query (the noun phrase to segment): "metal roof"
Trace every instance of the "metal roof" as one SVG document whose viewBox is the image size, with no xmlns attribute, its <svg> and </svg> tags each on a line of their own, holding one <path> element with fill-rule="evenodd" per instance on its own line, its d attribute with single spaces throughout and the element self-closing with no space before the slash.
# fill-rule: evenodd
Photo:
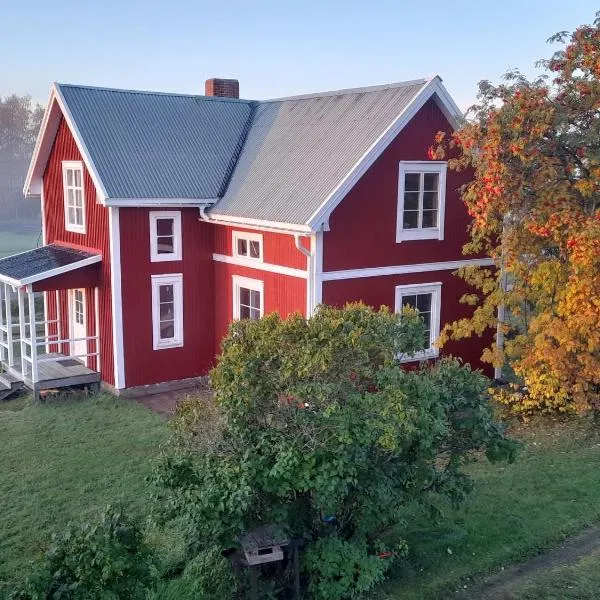
<svg viewBox="0 0 600 600">
<path fill-rule="evenodd" d="M 51 244 L 1 259 L 0 260 L 0 280 L 19 287 L 99 262 L 103 259 L 101 255 L 53 244 Z"/>
<path fill-rule="evenodd" d="M 336 189 L 357 163 L 426 85 L 428 80 L 419 80 L 381 86 L 339 91 L 261 102 L 257 105 L 249 132 L 224 197 L 208 211 L 225 216 L 248 218 L 285 223 L 306 224 L 310 218 Z"/>
<path fill-rule="evenodd" d="M 121 90 L 60 84 L 55 85 L 69 111 L 109 198 L 128 199 L 135 205 L 135 199 L 214 199 L 221 196 L 237 157 L 252 110 L 253 102 L 211 97 Z"/>
</svg>

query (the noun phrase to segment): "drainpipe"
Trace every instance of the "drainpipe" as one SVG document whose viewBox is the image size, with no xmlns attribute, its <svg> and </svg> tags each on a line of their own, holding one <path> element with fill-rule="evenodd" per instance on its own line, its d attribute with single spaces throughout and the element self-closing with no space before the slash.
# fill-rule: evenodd
<svg viewBox="0 0 600 600">
<path fill-rule="evenodd" d="M 306 314 L 307 318 L 311 316 L 314 310 L 314 266 L 313 253 L 304 247 L 301 241 L 301 234 L 294 234 L 295 245 L 297 250 L 307 257 L 307 303 Z"/>
</svg>

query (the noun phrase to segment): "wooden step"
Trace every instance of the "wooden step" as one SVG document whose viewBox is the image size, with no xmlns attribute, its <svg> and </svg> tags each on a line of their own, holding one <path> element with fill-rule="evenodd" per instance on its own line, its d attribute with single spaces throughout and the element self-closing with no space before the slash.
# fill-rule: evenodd
<svg viewBox="0 0 600 600">
<path fill-rule="evenodd" d="M 19 378 L 5 371 L 0 373 L 0 400 L 4 400 L 21 389 L 24 385 L 23 381 Z"/>
</svg>

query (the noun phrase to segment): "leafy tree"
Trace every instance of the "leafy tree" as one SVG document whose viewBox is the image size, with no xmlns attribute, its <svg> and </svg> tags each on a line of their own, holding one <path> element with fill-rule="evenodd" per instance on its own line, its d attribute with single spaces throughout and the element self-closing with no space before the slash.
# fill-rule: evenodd
<svg viewBox="0 0 600 600">
<path fill-rule="evenodd" d="M 401 523 L 409 504 L 420 501 L 436 507 L 446 499 L 459 504 L 471 486 L 462 468 L 475 450 L 487 451 L 489 458 L 511 457 L 515 448 L 492 418 L 485 396 L 486 378 L 451 359 L 410 371 L 399 369 L 396 356 L 419 349 L 424 327 L 412 313 L 401 318 L 384 309 L 378 311 L 356 304 L 342 310 L 322 306 L 310 320 L 295 314 L 283 321 L 276 313 L 257 321 L 240 321 L 232 324 L 212 379 L 217 404 L 216 409 L 204 400 L 187 400 L 171 423 L 172 437 L 154 476 L 166 516 L 188 519 L 196 547 L 231 545 L 239 533 L 265 523 L 276 523 L 313 543 L 304 555 L 304 567 L 311 581 L 309 592 L 313 598 L 354 598 L 380 581 L 389 563 L 374 556 L 384 549 L 397 555 L 405 546 L 384 547 L 384 534 Z M 340 567 L 339 552 L 349 558 Z"/>
<path fill-rule="evenodd" d="M 14 94 L 4 98 L 0 97 L 0 218 L 32 217 L 39 213 L 39 203 L 23 201 L 22 188 L 27 168 L 29 163 L 43 115 L 44 109 L 38 104 L 33 104 L 30 96 L 18 96 Z"/>
<path fill-rule="evenodd" d="M 477 305 L 472 318 L 455 322 L 445 329 L 441 341 L 479 334 L 488 327 L 496 328 L 498 307 L 507 309 L 500 328 L 505 338 L 504 351 L 489 347 L 483 358 L 499 367 L 508 359 L 517 375 L 523 379 L 529 393 L 517 397 L 505 394 L 501 399 L 514 405 L 517 410 L 586 410 L 600 406 L 600 153 L 600 21 L 580 27 L 572 34 L 560 33 L 550 39 L 565 45 L 543 64 L 549 74 L 530 82 L 518 72 L 508 72 L 502 85 L 480 82 L 478 103 L 470 109 L 470 119 L 449 138 L 440 133 L 429 155 L 438 160 L 449 156 L 449 167 L 456 170 L 471 169 L 474 179 L 463 188 L 463 199 L 473 220 L 465 253 L 480 253 L 495 258 L 498 269 L 466 268 L 460 274 L 480 292 L 463 297 L 465 302 Z"/>
</svg>

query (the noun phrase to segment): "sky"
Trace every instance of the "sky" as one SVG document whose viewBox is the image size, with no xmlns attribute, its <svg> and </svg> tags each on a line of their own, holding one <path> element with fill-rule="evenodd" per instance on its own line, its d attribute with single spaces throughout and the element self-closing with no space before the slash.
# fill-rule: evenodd
<svg viewBox="0 0 600 600">
<path fill-rule="evenodd" d="M 496 0 L 360 1 L 298 0 L 294 2 L 171 0 L 0 0 L 0 97 L 13 93 L 31 95 L 35 100 L 45 104 L 53 81 L 111 87 L 199 94 L 204 94 L 204 80 L 210 77 L 238 78 L 243 98 L 259 99 L 395 82 L 439 74 L 458 105 L 465 110 L 475 99 L 478 82 L 484 78 L 496 83 L 507 69 L 517 67 L 530 76 L 537 73 L 533 63 L 554 51 L 545 40 L 556 31 L 572 30 L 582 23 L 591 23 L 599 4 L 590 0 Z"/>
</svg>

